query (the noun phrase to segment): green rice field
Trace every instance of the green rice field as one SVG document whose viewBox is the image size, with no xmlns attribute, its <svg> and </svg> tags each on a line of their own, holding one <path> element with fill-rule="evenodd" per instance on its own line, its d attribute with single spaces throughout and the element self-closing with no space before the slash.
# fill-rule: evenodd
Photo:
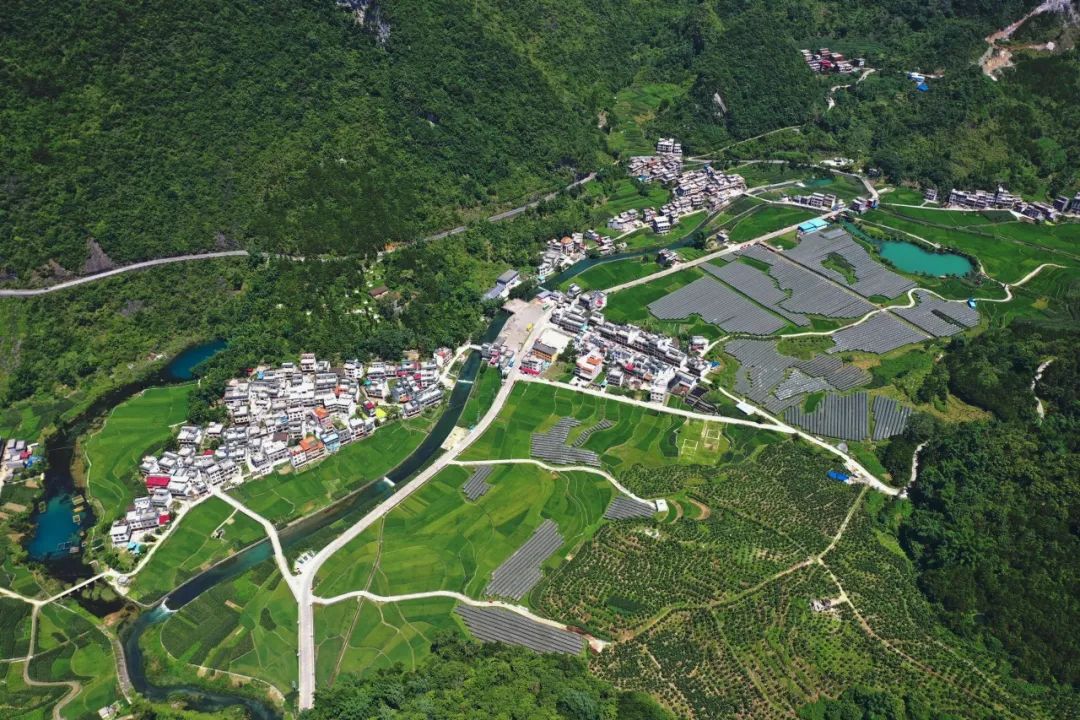
<svg viewBox="0 0 1080 720">
<path fill-rule="evenodd" d="M 444 630 L 465 634 L 463 625 L 452 612 L 457 602 L 447 598 L 429 598 L 395 603 L 377 604 L 365 600 L 346 601 L 329 606 L 315 606 L 316 681 L 319 688 L 332 687 L 339 676 L 351 674 L 362 675 L 400 663 L 409 670 L 430 654 L 431 643 L 436 633 Z"/>
<path fill-rule="evenodd" d="M 121 699 L 111 647 L 108 639 L 80 607 L 74 604 L 52 603 L 42 607 L 40 612 L 35 656 L 30 664 L 29 672 L 32 679 L 46 681 L 75 681 L 81 684 L 79 692 L 71 702 L 64 707 L 63 715 L 70 718 L 96 717 L 98 709 Z"/>
<path fill-rule="evenodd" d="M 260 524 L 216 497 L 210 497 L 187 512 L 135 578 L 131 591 L 132 597 L 141 602 L 151 602 L 174 589 L 191 577 L 249 544 L 262 538 L 265 533 Z M 221 538 L 212 537 L 219 528 L 221 532 Z"/>
<path fill-rule="evenodd" d="M 336 454 L 330 456 L 314 467 L 296 472 L 289 470 L 249 481 L 232 491 L 234 496 L 252 510 L 276 524 L 282 524 L 321 508 L 370 482 L 378 480 L 410 454 L 424 439 L 433 422 L 433 418 L 422 416 L 405 421 L 395 422 L 379 428 L 369 437 L 345 446 Z"/>
<path fill-rule="evenodd" d="M 593 533 L 614 493 L 613 486 L 600 475 L 577 472 L 553 473 L 531 464 L 496 465 L 486 482 L 493 487 L 475 501 L 467 501 L 461 490 L 474 469 L 466 467 L 447 467 L 406 501 L 331 557 L 316 577 L 316 593 L 325 598 L 364 588 L 383 596 L 443 589 L 460 592 L 480 598 L 493 570 L 523 545 L 545 519 L 555 520 L 565 541 L 564 550 L 568 551 Z"/>
<path fill-rule="evenodd" d="M 147 452 L 163 447 L 175 434 L 174 426 L 186 420 L 188 398 L 193 384 L 149 388 L 117 406 L 107 417 L 102 428 L 84 440 L 82 446 L 85 461 L 88 496 L 96 505 L 98 527 L 105 527 L 122 514 L 135 496 L 144 490 L 138 468 L 140 460 Z"/>
</svg>

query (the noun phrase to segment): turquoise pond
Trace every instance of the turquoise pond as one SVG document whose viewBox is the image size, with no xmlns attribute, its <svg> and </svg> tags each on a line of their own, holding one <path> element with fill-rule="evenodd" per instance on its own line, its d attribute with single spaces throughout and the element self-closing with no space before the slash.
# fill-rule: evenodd
<svg viewBox="0 0 1080 720">
<path fill-rule="evenodd" d="M 36 529 L 33 538 L 27 547 L 29 555 L 36 560 L 42 560 L 51 556 L 66 555 L 70 546 L 79 542 L 80 525 L 74 518 L 75 510 L 70 495 L 65 494 L 55 496 L 49 499 L 43 512 L 37 514 Z"/>
<path fill-rule="evenodd" d="M 931 252 L 914 243 L 898 241 L 883 241 L 880 246 L 879 251 L 881 256 L 901 271 L 938 277 L 947 276 L 964 276 L 971 272 L 974 268 L 970 260 L 964 256 L 953 253 L 939 253 Z"/>
<path fill-rule="evenodd" d="M 189 348 L 178 355 L 166 366 L 165 373 L 171 380 L 191 380 L 194 376 L 194 368 L 201 363 L 225 349 L 226 343 L 220 340 Z"/>
</svg>

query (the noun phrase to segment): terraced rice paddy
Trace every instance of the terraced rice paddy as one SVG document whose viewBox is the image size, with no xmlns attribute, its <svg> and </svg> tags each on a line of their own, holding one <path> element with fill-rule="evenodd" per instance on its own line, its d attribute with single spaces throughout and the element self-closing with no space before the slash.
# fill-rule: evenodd
<svg viewBox="0 0 1080 720">
<path fill-rule="evenodd" d="M 541 566 L 564 542 L 555 522 L 549 519 L 544 521 L 523 546 L 516 551 L 493 572 L 491 579 L 484 591 L 485 595 L 511 598 L 518 600 L 531 590 L 540 580 L 542 576 Z"/>
<path fill-rule="evenodd" d="M 881 396 L 874 397 L 873 407 L 874 423 L 873 440 L 877 441 L 887 439 L 903 432 L 912 413 L 912 408 L 902 405 L 894 399 Z"/>
<path fill-rule="evenodd" d="M 788 255 L 797 262 L 846 286 L 865 297 L 881 296 L 893 298 L 917 286 L 914 282 L 888 269 L 873 259 L 867 250 L 860 245 L 842 228 L 830 228 L 802 236 L 798 245 L 789 251 Z M 841 258 L 851 266 L 855 278 L 854 283 L 843 273 L 828 266 L 827 260 L 833 256 Z"/>
<path fill-rule="evenodd" d="M 656 511 L 656 507 L 649 503 L 639 501 L 629 497 L 621 495 L 614 499 L 605 512 L 604 518 L 610 520 L 624 520 L 641 518 L 645 519 L 652 518 Z"/>
<path fill-rule="evenodd" d="M 479 608 L 460 604 L 455 611 L 465 622 L 471 633 L 481 640 L 488 642 L 499 642 L 526 647 L 537 652 L 551 653 L 580 654 L 584 647 L 584 638 L 577 634 L 539 623 L 509 610 L 498 608 Z"/>
<path fill-rule="evenodd" d="M 893 312 L 924 331 L 936 337 L 946 337 L 976 326 L 980 320 L 979 312 L 963 302 L 949 302 L 923 291 L 916 290 L 913 294 L 917 300 L 916 306 L 912 308 L 898 309 Z"/>
<path fill-rule="evenodd" d="M 877 313 L 858 325 L 839 330 L 832 335 L 836 345 L 827 352 L 834 353 L 849 351 L 860 351 L 878 354 L 883 354 L 902 346 L 927 340 L 930 336 L 916 329 L 889 313 Z"/>
<path fill-rule="evenodd" d="M 760 307 L 741 294 L 710 278 L 704 277 L 650 304 L 649 311 L 660 320 L 679 320 L 697 315 L 707 322 L 718 326 L 726 331 L 758 335 L 771 335 L 785 326 L 785 321 Z"/>
</svg>

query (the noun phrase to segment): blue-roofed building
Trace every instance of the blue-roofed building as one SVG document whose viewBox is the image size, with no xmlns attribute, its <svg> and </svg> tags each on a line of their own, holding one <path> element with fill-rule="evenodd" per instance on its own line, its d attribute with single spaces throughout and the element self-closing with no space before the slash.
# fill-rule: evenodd
<svg viewBox="0 0 1080 720">
<path fill-rule="evenodd" d="M 916 85 L 916 89 L 921 92 L 928 92 L 929 88 L 928 84 L 923 80 Z"/>
<path fill-rule="evenodd" d="M 797 229 L 800 234 L 811 233 L 825 228 L 828 224 L 824 219 L 816 218 L 800 224 Z"/>
</svg>

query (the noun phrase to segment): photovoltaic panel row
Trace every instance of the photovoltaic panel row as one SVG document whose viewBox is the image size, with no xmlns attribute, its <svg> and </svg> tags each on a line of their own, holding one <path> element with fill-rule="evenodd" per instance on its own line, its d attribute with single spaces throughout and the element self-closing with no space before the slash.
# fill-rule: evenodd
<svg viewBox="0 0 1080 720">
<path fill-rule="evenodd" d="M 831 228 L 801 236 L 798 246 L 787 252 L 790 258 L 854 290 L 865 297 L 878 295 L 893 298 L 915 287 L 916 283 L 890 270 L 873 259 L 867 250 L 856 242 L 847 232 L 840 228 Z M 833 255 L 841 257 L 852 267 L 856 280 L 851 283 L 843 273 L 823 264 Z"/>
<path fill-rule="evenodd" d="M 801 407 L 790 407 L 784 413 L 785 420 L 813 434 L 846 440 L 863 440 L 869 436 L 869 406 L 867 393 L 861 392 L 851 395 L 844 396 L 833 394 L 826 395 L 815 410 L 807 414 Z"/>
<path fill-rule="evenodd" d="M 584 646 L 584 638 L 577 634 L 540 623 L 507 609 L 495 607 L 483 608 L 460 604 L 454 611 L 461 617 L 472 634 L 482 641 L 503 643 L 522 646 L 541 653 L 555 653 L 580 654 Z"/>
<path fill-rule="evenodd" d="M 912 407 L 902 405 L 895 400 L 882 396 L 876 396 L 873 403 L 874 425 L 873 440 L 883 440 L 899 434 L 903 432 L 912 413 Z"/>
<path fill-rule="evenodd" d="M 657 511 L 654 505 L 634 499 L 624 495 L 619 495 L 612 500 L 604 514 L 604 518 L 611 520 L 622 520 L 636 518 L 651 518 Z"/>
<path fill-rule="evenodd" d="M 739 293 L 709 277 L 703 277 L 649 304 L 648 308 L 655 317 L 662 320 L 681 320 L 697 314 L 705 321 L 718 326 L 726 331 L 758 335 L 773 334 L 785 326 L 784 320 L 760 307 Z"/>
<path fill-rule="evenodd" d="M 563 545 L 563 539 L 555 522 L 549 519 L 543 522 L 526 542 L 509 558 L 493 571 L 491 579 L 484 591 L 486 595 L 506 597 L 520 599 L 539 582 L 542 576 L 541 565 Z"/>
<path fill-rule="evenodd" d="M 486 482 L 486 478 L 492 473 L 493 466 L 479 466 L 473 473 L 462 488 L 463 492 L 468 499 L 474 501 L 483 495 L 492 487 Z"/>
<path fill-rule="evenodd" d="M 863 298 L 760 245 L 753 245 L 740 252 L 743 256 L 764 262 L 771 266 L 769 272 L 783 290 L 790 291 L 790 296 L 781 303 L 782 307 L 795 313 L 807 313 L 836 318 L 849 318 L 864 315 L 876 307 Z"/>
<path fill-rule="evenodd" d="M 929 293 L 919 290 L 912 294 L 917 298 L 917 304 L 911 308 L 896 309 L 893 312 L 925 331 L 937 337 L 948 337 L 967 328 L 975 327 L 979 322 L 979 312 L 962 301 L 946 301 Z"/>
<path fill-rule="evenodd" d="M 572 428 L 580 424 L 577 420 L 570 418 L 561 418 L 552 429 L 544 433 L 533 433 L 531 437 L 530 450 L 532 456 L 557 464 L 566 465 L 581 465 L 600 466 L 600 461 L 599 457 L 595 452 L 577 447 L 572 447 L 567 444 L 567 438 Z"/>
<path fill-rule="evenodd" d="M 930 339 L 927 335 L 908 325 L 889 313 L 878 313 L 860 324 L 839 330 L 832 335 L 835 345 L 827 352 L 836 353 L 852 350 L 881 354 L 905 345 Z"/>
<path fill-rule="evenodd" d="M 743 262 L 731 262 L 719 267 L 711 264 L 702 264 L 702 269 L 795 324 L 801 326 L 808 326 L 810 322 L 807 316 L 784 309 L 781 305 L 788 297 L 788 293 L 778 287 L 775 280 L 765 273 Z"/>
</svg>

